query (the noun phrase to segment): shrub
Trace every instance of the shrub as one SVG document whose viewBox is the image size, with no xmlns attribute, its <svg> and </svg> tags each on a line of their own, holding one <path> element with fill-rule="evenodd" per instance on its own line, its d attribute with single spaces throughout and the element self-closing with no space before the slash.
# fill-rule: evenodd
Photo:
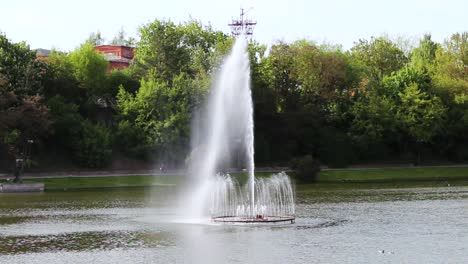
<svg viewBox="0 0 468 264">
<path fill-rule="evenodd" d="M 110 131 L 104 126 L 97 124 L 95 125 L 90 122 L 86 120 L 82 124 L 81 130 L 79 134 L 79 138 L 75 142 L 75 153 L 77 161 L 83 166 L 95 168 L 99 167 L 103 167 L 107 165 L 111 160 L 112 154 L 112 141 Z"/>
<path fill-rule="evenodd" d="M 351 139 L 345 133 L 341 132 L 336 129 L 327 129 L 329 128 L 321 130 L 321 141 L 319 144 L 317 156 L 320 160 L 328 166 L 332 168 L 344 168 L 355 161 L 356 157 L 353 147 L 351 143 Z"/>
<path fill-rule="evenodd" d="M 310 155 L 307 155 L 300 158 L 296 158 L 292 159 L 290 163 L 290 167 L 294 172 L 295 175 L 298 180 L 305 182 L 311 182 L 315 180 L 320 170 L 319 162 L 316 160 Z"/>
<path fill-rule="evenodd" d="M 134 126 L 127 120 L 123 120 L 118 124 L 115 135 L 115 139 L 114 146 L 126 155 L 130 157 L 137 158 L 147 158 L 148 153 L 151 148 L 151 145 L 146 143 L 145 135 L 144 135 L 142 130 Z"/>
</svg>

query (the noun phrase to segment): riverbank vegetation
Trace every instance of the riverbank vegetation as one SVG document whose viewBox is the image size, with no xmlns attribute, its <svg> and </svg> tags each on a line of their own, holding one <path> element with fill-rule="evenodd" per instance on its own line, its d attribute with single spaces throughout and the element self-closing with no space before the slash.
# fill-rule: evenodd
<svg viewBox="0 0 468 264">
<path fill-rule="evenodd" d="M 387 168 L 365 169 L 348 169 L 326 170 L 321 172 L 316 179 L 317 182 L 333 182 L 337 183 L 342 182 L 358 183 L 363 182 L 383 182 L 420 181 L 445 181 L 468 180 L 468 167 L 420 167 L 416 168 Z"/>
<path fill-rule="evenodd" d="M 93 189 L 118 188 L 144 187 L 173 186 L 181 182 L 182 177 L 175 175 L 154 176 L 142 175 L 130 175 L 128 176 L 100 176 L 80 177 L 58 178 L 28 179 L 24 180 L 25 183 L 31 183 L 40 182 L 45 184 L 45 191 L 65 191 L 70 190 Z"/>
<path fill-rule="evenodd" d="M 342 188 L 349 184 L 352 187 L 359 187 L 360 183 L 367 187 L 370 184 L 384 184 L 384 186 L 404 187 L 405 186 L 432 186 L 430 185 L 439 186 L 455 185 L 459 184 L 464 185 L 468 184 L 468 167 L 420 167 L 416 168 L 390 168 L 368 169 L 344 169 L 322 170 L 314 180 L 312 184 L 330 184 Z M 186 180 L 184 176 L 178 175 L 130 175 L 126 176 L 104 176 L 70 177 L 30 178 L 23 180 L 28 183 L 40 182 L 45 183 L 46 191 L 58 191 L 84 189 L 119 188 L 144 187 L 173 186 L 181 184 Z M 296 178 L 296 188 L 301 190 L 310 185 L 310 181 L 300 178 Z M 240 182 L 243 183 L 247 182 L 247 176 L 244 172 L 231 174 Z M 269 177 L 272 173 L 261 172 L 256 174 L 257 177 Z"/>
<path fill-rule="evenodd" d="M 292 158 L 310 155 L 324 165 L 331 167 L 343 167 L 355 163 L 392 160 L 410 161 L 417 164 L 429 160 L 464 162 L 468 161 L 468 32 L 450 34 L 442 43 L 434 42 L 430 35 L 425 35 L 412 47 L 405 46 L 400 42 L 384 37 L 357 40 L 352 49 L 344 50 L 338 45 L 318 44 L 308 40 L 299 40 L 292 43 L 276 42 L 270 47 L 251 40 L 249 46 L 255 116 L 255 160 L 261 164 L 287 164 Z M 139 27 L 139 39 L 127 41 L 136 44 L 136 55 L 129 69 L 107 72 L 108 62 L 105 57 L 94 50 L 97 34 L 71 52 L 53 51 L 47 60 L 38 60 L 34 51 L 25 43 L 13 43 L 4 35 L 0 34 L 0 162 L 2 170 L 10 170 L 15 157 L 21 154 L 28 139 L 34 139 L 32 162 L 28 165 L 40 168 L 50 161 L 72 160 L 75 166 L 99 168 L 108 166 L 116 155 L 139 160 L 157 160 L 167 166 L 181 167 L 189 155 L 189 141 L 191 121 L 199 109 L 207 94 L 218 65 L 233 43 L 233 38 L 219 31 L 195 21 L 178 24 L 163 20 L 156 20 Z"/>
</svg>

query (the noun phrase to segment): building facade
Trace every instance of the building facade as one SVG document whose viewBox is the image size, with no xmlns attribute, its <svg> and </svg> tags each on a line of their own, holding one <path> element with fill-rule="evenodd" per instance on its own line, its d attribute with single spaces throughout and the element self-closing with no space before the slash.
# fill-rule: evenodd
<svg viewBox="0 0 468 264">
<path fill-rule="evenodd" d="M 99 45 L 95 47 L 95 50 L 105 55 L 106 59 L 108 60 L 110 64 L 108 70 L 109 72 L 115 69 L 122 69 L 127 68 L 130 64 L 134 57 L 134 48 L 132 47 L 117 45 Z"/>
</svg>

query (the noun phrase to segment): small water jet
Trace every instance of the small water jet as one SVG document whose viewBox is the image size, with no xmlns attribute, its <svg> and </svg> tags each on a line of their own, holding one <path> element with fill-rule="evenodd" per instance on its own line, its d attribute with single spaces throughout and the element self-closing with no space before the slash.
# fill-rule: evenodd
<svg viewBox="0 0 468 264">
<path fill-rule="evenodd" d="M 201 219 L 209 217 L 215 222 L 256 223 L 294 221 L 295 212 L 293 187 L 289 178 L 285 173 L 280 173 L 267 178 L 256 179 L 254 173 L 254 137 L 253 106 L 250 85 L 250 70 L 247 38 L 243 35 L 237 37 L 231 52 L 222 65 L 208 99 L 205 111 L 193 124 L 192 153 L 190 158 L 189 173 L 192 177 L 191 188 L 193 192 L 185 203 L 189 205 L 188 211 L 190 219 Z M 233 166 L 243 168 L 248 177 L 246 184 L 242 186 L 235 178 L 230 176 L 227 172 Z"/>
</svg>

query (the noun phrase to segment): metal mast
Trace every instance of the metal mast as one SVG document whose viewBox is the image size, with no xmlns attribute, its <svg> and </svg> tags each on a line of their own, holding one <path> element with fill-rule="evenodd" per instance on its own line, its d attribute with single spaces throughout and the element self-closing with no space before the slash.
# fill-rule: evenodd
<svg viewBox="0 0 468 264">
<path fill-rule="evenodd" d="M 232 23 L 228 24 L 231 28 L 231 32 L 233 36 L 238 36 L 242 34 L 248 35 L 252 35 L 253 33 L 253 29 L 257 22 L 250 19 L 245 16 L 246 14 L 249 10 L 245 11 L 242 7 L 240 10 L 240 18 L 238 19 L 232 19 Z"/>
</svg>

